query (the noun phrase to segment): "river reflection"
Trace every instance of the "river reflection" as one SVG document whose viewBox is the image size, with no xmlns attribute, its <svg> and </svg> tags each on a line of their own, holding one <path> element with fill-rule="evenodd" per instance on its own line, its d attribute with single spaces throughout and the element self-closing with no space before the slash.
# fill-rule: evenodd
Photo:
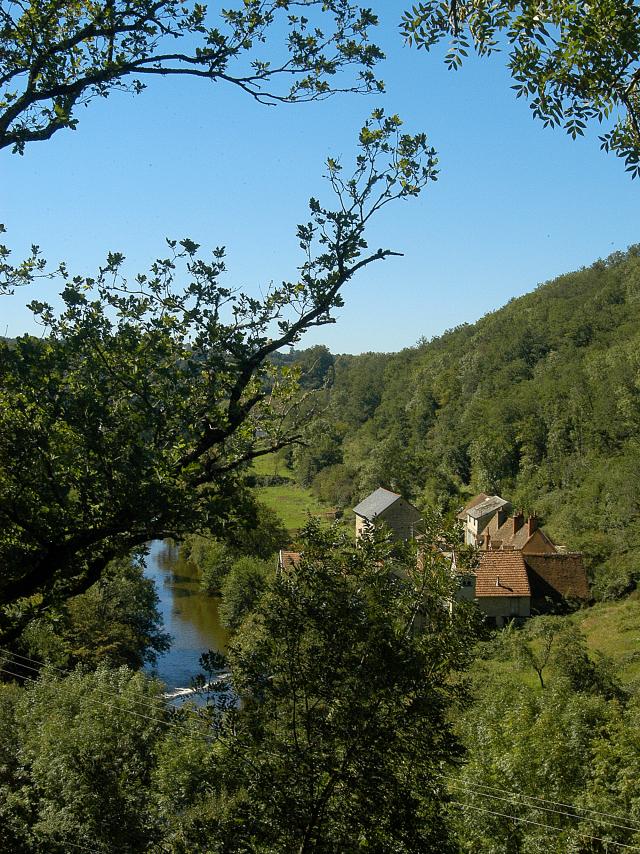
<svg viewBox="0 0 640 854">
<path fill-rule="evenodd" d="M 228 632 L 220 623 L 218 612 L 218 599 L 205 594 L 200 587 L 197 571 L 192 564 L 182 559 L 176 546 L 166 541 L 155 541 L 150 544 L 145 575 L 154 580 L 159 598 L 159 609 L 162 615 L 164 628 L 172 637 L 171 650 L 159 657 L 154 672 L 171 688 L 188 687 L 193 676 L 200 672 L 198 661 L 201 654 L 211 649 L 224 652 L 228 639 Z"/>
</svg>

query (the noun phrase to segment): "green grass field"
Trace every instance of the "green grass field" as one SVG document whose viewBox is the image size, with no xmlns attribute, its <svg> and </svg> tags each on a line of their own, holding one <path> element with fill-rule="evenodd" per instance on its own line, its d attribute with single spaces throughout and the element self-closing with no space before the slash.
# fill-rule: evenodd
<svg viewBox="0 0 640 854">
<path fill-rule="evenodd" d="M 307 522 L 309 515 L 317 515 L 327 518 L 332 509 L 321 503 L 307 490 L 293 483 L 275 486 L 257 487 L 255 491 L 259 500 L 277 512 L 282 519 L 287 529 L 294 535 Z"/>
<path fill-rule="evenodd" d="M 333 520 L 333 508 L 319 501 L 309 490 L 298 485 L 282 460 L 275 455 L 268 455 L 255 459 L 253 466 L 253 471 L 256 475 L 267 476 L 277 475 L 288 478 L 288 482 L 272 486 L 256 486 L 255 492 L 260 501 L 278 513 L 294 541 L 298 532 L 308 521 L 309 515 L 318 516 L 328 521 Z"/>
<path fill-rule="evenodd" d="M 637 591 L 625 600 L 613 602 L 599 603 L 592 607 L 576 613 L 570 618 L 580 627 L 586 638 L 590 651 L 602 653 L 611 658 L 619 670 L 620 676 L 625 683 L 640 683 L 640 597 Z"/>
<path fill-rule="evenodd" d="M 589 651 L 595 658 L 600 653 L 611 659 L 621 682 L 633 690 L 640 690 L 640 595 L 635 593 L 624 600 L 597 604 L 592 607 L 582 610 L 564 618 L 578 625 L 585 637 Z M 489 672 L 495 677 L 502 675 L 506 678 L 516 671 L 521 682 L 531 687 L 539 687 L 538 677 L 531 668 L 521 669 L 517 667 L 515 660 L 507 656 L 500 656 L 487 659 L 480 659 L 475 662 L 472 669 L 472 676 L 481 681 L 483 672 Z M 553 662 L 544 671 L 545 682 L 553 680 L 554 672 Z"/>
</svg>

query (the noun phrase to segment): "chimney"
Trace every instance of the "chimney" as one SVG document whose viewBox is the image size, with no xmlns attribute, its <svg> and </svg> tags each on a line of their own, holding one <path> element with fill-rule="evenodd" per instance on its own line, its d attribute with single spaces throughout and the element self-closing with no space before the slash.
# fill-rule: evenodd
<svg viewBox="0 0 640 854">
<path fill-rule="evenodd" d="M 512 518 L 513 526 L 513 535 L 515 535 L 520 529 L 524 523 L 524 517 L 522 511 L 517 511 L 519 512 L 514 513 Z"/>
<path fill-rule="evenodd" d="M 492 546 L 491 545 L 491 536 L 489 532 L 487 531 L 485 539 L 485 548 L 487 551 L 491 550 Z"/>
<path fill-rule="evenodd" d="M 500 587 L 501 586 L 499 576 L 497 576 L 496 579 L 496 587 Z"/>
<path fill-rule="evenodd" d="M 527 522 L 528 530 L 528 536 L 530 537 L 538 528 L 538 521 L 536 515 L 530 515 Z"/>
<path fill-rule="evenodd" d="M 496 516 L 497 528 L 501 527 L 506 520 L 507 514 L 503 506 L 497 510 Z"/>
</svg>

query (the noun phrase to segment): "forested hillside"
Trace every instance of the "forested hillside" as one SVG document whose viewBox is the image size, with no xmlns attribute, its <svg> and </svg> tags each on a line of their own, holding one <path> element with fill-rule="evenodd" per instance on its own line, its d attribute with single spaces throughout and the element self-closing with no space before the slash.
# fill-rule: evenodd
<svg viewBox="0 0 640 854">
<path fill-rule="evenodd" d="M 465 324 L 430 341 L 392 355 L 335 356 L 332 374 L 318 348 L 305 354 L 304 364 L 323 364 L 329 384 L 324 412 L 315 419 L 312 446 L 295 453 L 293 462 L 299 478 L 329 502 L 347 504 L 381 483 L 422 505 L 434 504 L 451 511 L 472 491 L 498 491 L 526 511 L 537 512 L 555 541 L 585 552 L 599 595 L 611 596 L 632 586 L 640 568 L 640 345 L 640 245 L 579 271 L 559 277 L 471 325 Z"/>
</svg>

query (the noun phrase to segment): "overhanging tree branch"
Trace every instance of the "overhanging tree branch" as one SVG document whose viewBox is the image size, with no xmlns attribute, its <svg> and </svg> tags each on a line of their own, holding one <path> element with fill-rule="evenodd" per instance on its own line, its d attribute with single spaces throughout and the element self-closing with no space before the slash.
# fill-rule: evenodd
<svg viewBox="0 0 640 854">
<path fill-rule="evenodd" d="M 330 184 L 342 194 L 337 210 L 310 201 L 310 221 L 297 228 L 304 260 L 295 280 L 283 282 L 260 299 L 223 287 L 224 251 L 218 248 L 207 261 L 192 240 L 168 241 L 170 252 L 129 283 L 122 272 L 124 257 L 113 252 L 94 278 L 72 277 L 62 264 L 58 270 L 64 307 L 60 314 L 36 299 L 30 307 L 47 333 L 41 340 L 26 336 L 11 344 L 0 342 L 0 519 L 0 564 L 0 615 L 11 628 L 22 614 L 86 590 L 113 557 L 170 532 L 176 536 L 199 529 L 215 530 L 235 516 L 246 497 L 242 471 L 248 461 L 304 438 L 303 425 L 291 414 L 300 395 L 295 374 L 273 364 L 268 357 L 283 347 L 296 343 L 308 329 L 333 322 L 347 282 L 372 263 L 400 254 L 384 248 L 369 253 L 364 230 L 371 216 L 391 201 L 415 196 L 436 174 L 436 157 L 423 136 L 402 134 L 400 119 L 377 110 L 360 135 L 360 152 L 352 178 L 344 179 L 337 161 L 328 160 Z M 25 281 L 42 272 L 24 269 Z"/>
<path fill-rule="evenodd" d="M 293 102 L 326 98 L 336 92 L 380 92 L 382 85 L 372 70 L 383 54 L 369 39 L 369 31 L 377 22 L 373 13 L 346 0 L 305 0 L 302 4 L 285 0 L 249 0 L 235 9 L 220 10 L 215 16 L 204 4 L 171 0 L 103 0 L 97 3 L 71 0 L 32 0 L 24 4 L 9 0 L 1 6 L 0 51 L 0 146 L 22 153 L 27 143 L 47 139 L 59 130 L 76 126 L 75 106 L 119 88 L 140 94 L 145 85 L 132 75 L 187 76 L 234 84 L 262 103 Z M 189 50 L 166 50 L 180 39 Z M 279 79 L 290 80 L 280 91 L 276 86 Z M 342 76 L 353 67 L 360 69 L 357 75 Z M 262 53 L 264 44 L 269 43 L 270 54 Z"/>
</svg>

